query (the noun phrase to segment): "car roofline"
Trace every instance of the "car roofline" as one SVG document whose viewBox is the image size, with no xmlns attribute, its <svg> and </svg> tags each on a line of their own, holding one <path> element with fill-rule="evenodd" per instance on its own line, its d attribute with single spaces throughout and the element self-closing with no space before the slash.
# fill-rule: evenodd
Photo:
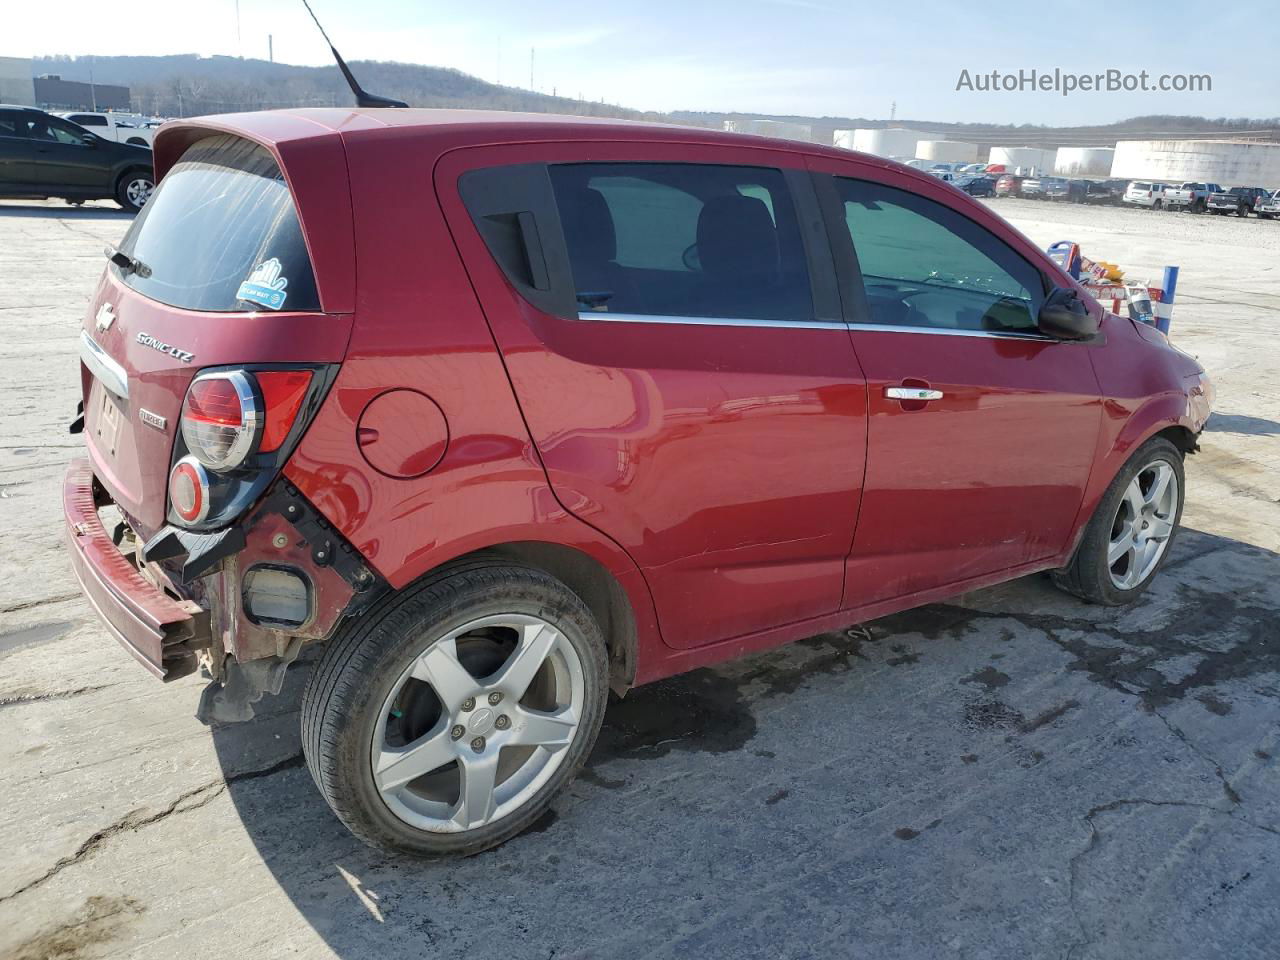
<svg viewBox="0 0 1280 960">
<path fill-rule="evenodd" d="M 347 141 L 400 133 L 472 139 L 468 146 L 555 141 L 628 141 L 752 148 L 862 163 L 874 168 L 908 172 L 928 181 L 928 173 L 895 161 L 865 153 L 807 141 L 782 139 L 682 125 L 620 119 L 556 114 L 438 108 L 299 108 L 197 117 L 164 122 L 155 136 L 155 172 L 159 180 L 188 146 L 203 135 L 226 133 L 256 141 L 274 152 L 284 142 L 338 136 Z"/>
</svg>

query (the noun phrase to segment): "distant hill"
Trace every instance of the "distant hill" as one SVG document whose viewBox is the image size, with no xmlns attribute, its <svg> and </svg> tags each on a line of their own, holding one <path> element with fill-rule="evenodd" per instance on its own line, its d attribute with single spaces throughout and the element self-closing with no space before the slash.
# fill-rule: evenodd
<svg viewBox="0 0 1280 960">
<path fill-rule="evenodd" d="M 344 106 L 352 104 L 352 95 L 336 66 L 310 67 L 223 56 L 206 57 L 188 54 L 159 57 L 46 57 L 33 59 L 35 75 L 57 74 L 68 80 L 93 81 L 130 86 L 134 108 L 142 113 L 171 117 L 300 106 Z M 422 107 L 452 107 L 556 113 L 634 119 L 666 120 L 664 114 L 643 112 L 614 105 L 557 97 L 518 88 L 495 85 L 453 69 L 391 62 L 356 61 L 349 64 L 365 89 Z"/>
<path fill-rule="evenodd" d="M 1105 125 L 1070 127 L 1057 127 L 1029 124 L 950 123 L 926 120 L 900 119 L 893 121 L 846 117 L 815 117 L 747 113 L 676 111 L 669 115 L 670 121 L 689 125 L 720 128 L 725 120 L 761 119 L 806 124 L 811 127 L 814 141 L 829 144 L 836 129 L 902 127 L 933 135 L 938 139 L 958 140 L 983 145 L 1052 147 L 1069 146 L 1112 146 L 1119 140 L 1192 138 L 1205 139 L 1236 139 L 1280 141 L 1280 117 L 1258 120 L 1159 115 L 1136 117 Z"/>
<path fill-rule="evenodd" d="M 1159 115 L 1139 117 L 1099 126 L 1055 127 L 1031 124 L 964 124 L 907 119 L 891 122 L 866 118 L 789 116 L 748 113 L 677 111 L 669 113 L 647 112 L 615 105 L 552 96 L 514 87 L 496 85 L 453 69 L 393 62 L 359 61 L 350 65 L 366 89 L 419 106 L 548 112 L 667 122 L 721 129 L 725 120 L 762 119 L 781 120 L 810 125 L 815 142 L 831 144 L 834 130 L 864 127 L 904 126 L 945 139 L 963 140 L 985 146 L 1110 146 L 1120 139 L 1225 138 L 1280 141 L 1280 117 L 1260 120 Z M 160 57 L 45 57 L 32 60 L 35 75 L 56 74 L 70 80 L 93 81 L 129 85 L 136 111 L 161 116 L 181 116 L 298 106 L 350 105 L 352 97 L 336 66 L 310 67 L 222 56 L 208 58 L 189 54 Z"/>
</svg>

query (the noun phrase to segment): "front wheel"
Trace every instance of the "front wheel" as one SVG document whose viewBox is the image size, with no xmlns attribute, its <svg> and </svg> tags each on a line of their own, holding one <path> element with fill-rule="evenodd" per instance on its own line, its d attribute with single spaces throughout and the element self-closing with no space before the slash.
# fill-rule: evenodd
<svg viewBox="0 0 1280 960">
<path fill-rule="evenodd" d="M 561 582 L 536 569 L 497 560 L 476 563 L 418 585 L 359 619 L 332 642 L 315 667 L 302 700 L 303 749 L 313 778 L 335 814 L 356 836 L 373 846 L 423 856 L 470 855 L 504 842 L 530 825 L 579 770 L 600 731 L 607 694 L 607 663 L 601 630 L 581 599 Z"/>
<path fill-rule="evenodd" d="M 1090 602 L 1106 605 L 1121 605 L 1132 601 L 1146 589 L 1166 559 L 1180 522 L 1184 499 L 1183 455 L 1169 440 L 1156 436 L 1140 447 L 1110 484 L 1089 523 L 1070 566 L 1053 574 L 1057 586 Z"/>
<path fill-rule="evenodd" d="M 127 172 L 122 176 L 117 183 L 115 198 L 118 204 L 123 208 L 132 212 L 138 212 L 150 198 L 155 186 L 151 171 L 136 170 Z"/>
</svg>

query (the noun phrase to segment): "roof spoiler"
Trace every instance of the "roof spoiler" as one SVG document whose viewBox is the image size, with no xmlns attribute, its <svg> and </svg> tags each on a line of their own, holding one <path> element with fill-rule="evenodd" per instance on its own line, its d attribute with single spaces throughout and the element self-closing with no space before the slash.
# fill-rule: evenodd
<svg viewBox="0 0 1280 960">
<path fill-rule="evenodd" d="M 361 87 L 342 57 L 338 52 L 314 13 L 307 0 L 301 0 L 330 48 L 332 54 L 341 72 L 356 98 L 357 106 L 369 108 L 405 108 L 409 105 L 402 101 L 368 93 Z"/>
</svg>

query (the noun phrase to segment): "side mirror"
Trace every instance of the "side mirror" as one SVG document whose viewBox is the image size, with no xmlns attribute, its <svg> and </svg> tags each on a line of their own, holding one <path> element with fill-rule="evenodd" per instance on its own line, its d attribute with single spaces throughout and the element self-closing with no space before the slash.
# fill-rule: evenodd
<svg viewBox="0 0 1280 960">
<path fill-rule="evenodd" d="M 1041 332 L 1059 339 L 1068 340 L 1086 340 L 1097 334 L 1099 327 L 1098 318 L 1090 313 L 1087 307 L 1073 289 L 1060 287 L 1054 289 L 1046 299 L 1038 314 L 1037 325 Z"/>
<path fill-rule="evenodd" d="M 96 147 L 98 141 L 98 137 L 92 133 L 85 133 L 81 139 L 83 144 L 90 147 Z"/>
</svg>

